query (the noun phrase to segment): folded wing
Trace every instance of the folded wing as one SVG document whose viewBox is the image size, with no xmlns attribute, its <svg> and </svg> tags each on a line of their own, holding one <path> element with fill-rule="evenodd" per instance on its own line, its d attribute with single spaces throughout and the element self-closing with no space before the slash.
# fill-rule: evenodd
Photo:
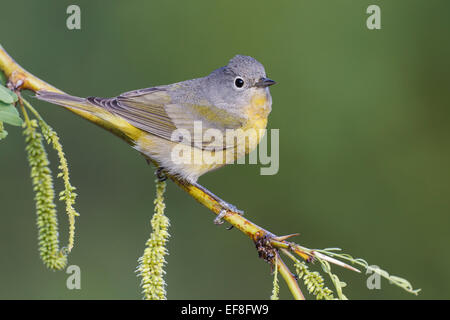
<svg viewBox="0 0 450 320">
<path fill-rule="evenodd" d="M 172 141 L 181 141 L 173 137 L 180 137 L 174 133 L 178 128 L 180 132 L 189 133 L 191 140 L 183 140 L 184 143 L 189 143 L 202 149 L 225 149 L 232 146 L 226 146 L 225 136 L 223 139 L 211 138 L 211 133 L 216 134 L 220 133 L 225 134 L 226 129 L 239 129 L 242 125 L 242 120 L 224 110 L 208 104 L 200 105 L 185 103 L 174 103 L 166 89 L 163 87 L 155 87 L 127 92 L 115 98 L 104 98 L 92 97 L 86 98 L 89 102 L 105 109 L 112 113 L 122 117 L 135 127 L 154 135 Z M 206 140 L 204 134 L 209 129 L 215 129 L 210 132 Z"/>
</svg>

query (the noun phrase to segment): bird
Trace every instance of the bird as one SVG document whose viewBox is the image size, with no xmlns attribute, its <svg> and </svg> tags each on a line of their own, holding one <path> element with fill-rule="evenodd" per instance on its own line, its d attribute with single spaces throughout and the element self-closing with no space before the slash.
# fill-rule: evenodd
<svg viewBox="0 0 450 320">
<path fill-rule="evenodd" d="M 111 98 L 92 97 L 82 98 L 59 92 L 41 90 L 36 92 L 36 98 L 64 107 L 112 132 L 123 139 L 158 166 L 158 174 L 164 173 L 186 182 L 197 185 L 198 178 L 204 174 L 230 163 L 254 150 L 260 142 L 267 125 L 269 115 L 272 109 L 272 99 L 269 88 L 277 82 L 266 76 L 265 67 L 253 57 L 242 55 L 236 55 L 225 65 L 202 77 L 166 85 L 160 85 L 126 92 Z M 237 209 L 219 198 L 225 209 Z"/>
</svg>

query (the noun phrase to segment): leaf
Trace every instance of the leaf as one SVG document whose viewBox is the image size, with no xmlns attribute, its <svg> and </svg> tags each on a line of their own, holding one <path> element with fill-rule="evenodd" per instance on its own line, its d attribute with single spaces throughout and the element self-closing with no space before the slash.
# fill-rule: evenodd
<svg viewBox="0 0 450 320">
<path fill-rule="evenodd" d="M 11 104 L 7 104 L 0 102 L 0 121 L 16 126 L 21 126 L 23 122 L 19 115 L 19 114 L 16 108 Z"/>
<path fill-rule="evenodd" d="M 5 139 L 7 137 L 8 133 L 5 129 L 4 131 L 3 124 L 0 120 L 0 140 Z"/>
<path fill-rule="evenodd" d="M 6 77 L 2 71 L 0 71 L 0 83 L 1 85 L 5 85 L 7 80 Z"/>
<path fill-rule="evenodd" d="M 17 95 L 13 92 L 7 88 L 1 85 L 0 86 L 0 101 L 5 103 L 7 104 L 11 104 L 17 101 L 18 99 Z"/>
</svg>

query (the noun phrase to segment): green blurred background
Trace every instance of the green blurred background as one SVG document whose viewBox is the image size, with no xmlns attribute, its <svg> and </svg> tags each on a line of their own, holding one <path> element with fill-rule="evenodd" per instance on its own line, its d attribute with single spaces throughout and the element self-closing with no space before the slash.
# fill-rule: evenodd
<svg viewBox="0 0 450 320">
<path fill-rule="evenodd" d="M 271 89 L 274 104 L 268 127 L 280 129 L 280 170 L 276 176 L 261 176 L 256 165 L 233 165 L 203 176 L 199 182 L 246 212 L 246 217 L 278 234 L 302 233 L 296 240 L 305 246 L 319 248 L 336 246 L 411 281 L 415 288 L 423 288 L 419 298 L 448 299 L 450 290 L 450 253 L 448 249 L 450 216 L 450 89 L 450 36 L 449 1 L 244 1 L 34 1 L 4 1 L 0 5 L 0 43 L 27 70 L 63 90 L 79 96 L 113 96 L 125 91 L 202 76 L 223 65 L 236 53 L 251 55 L 263 63 L 269 76 L 279 83 Z M 66 290 L 67 273 L 47 271 L 39 259 L 33 195 L 21 129 L 8 126 L 9 137 L 0 144 L 0 299 L 141 299 L 139 280 L 134 272 L 149 234 L 155 188 L 153 171 L 138 153 L 109 133 L 58 107 L 32 99 L 33 104 L 59 134 L 70 164 L 72 181 L 78 189 L 77 207 L 81 215 L 77 222 L 76 245 L 68 261 L 81 267 L 81 290 Z M 166 205 L 171 224 L 167 275 L 168 299 L 267 299 L 270 295 L 272 278 L 269 265 L 258 258 L 253 243 L 237 230 L 228 231 L 212 223 L 214 216 L 173 184 L 169 182 Z M 335 269 L 349 285 L 345 292 L 349 298 L 380 299 L 408 299 L 414 297 L 382 280 L 382 290 L 367 290 L 366 276 Z M 71 31 L 66 28 L 66 8 L 70 3 L 81 6 L 82 30 Z M 371 3 L 381 6 L 382 30 L 371 31 L 366 28 L 366 9 Z M 63 244 L 67 242 L 67 224 L 63 206 L 59 206 L 60 234 Z M 291 298 L 283 283 L 281 298 Z M 50 152 L 55 171 L 55 154 Z"/>
</svg>

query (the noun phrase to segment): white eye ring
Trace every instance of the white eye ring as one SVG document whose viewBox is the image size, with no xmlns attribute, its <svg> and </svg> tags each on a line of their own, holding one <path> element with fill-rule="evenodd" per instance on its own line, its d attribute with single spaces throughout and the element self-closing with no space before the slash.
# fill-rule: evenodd
<svg viewBox="0 0 450 320">
<path fill-rule="evenodd" d="M 245 84 L 244 79 L 243 81 L 242 77 L 237 76 L 234 80 L 234 85 L 238 90 L 243 89 L 243 88 Z"/>
</svg>

